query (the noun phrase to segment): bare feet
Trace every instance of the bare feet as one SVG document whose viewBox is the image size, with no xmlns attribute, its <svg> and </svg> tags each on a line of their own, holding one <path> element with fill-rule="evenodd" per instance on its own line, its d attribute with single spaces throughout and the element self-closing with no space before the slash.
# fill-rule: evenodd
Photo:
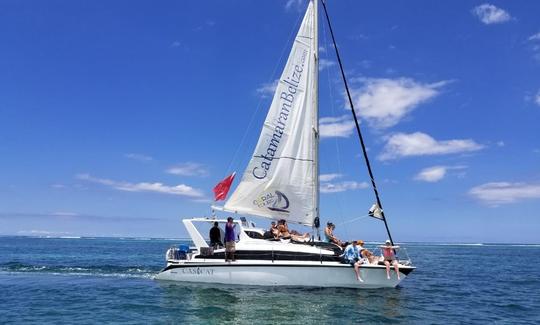
<svg viewBox="0 0 540 325">
<path fill-rule="evenodd" d="M 359 277 L 357 277 L 357 280 L 360 282 L 364 282 L 364 280 Z"/>
</svg>

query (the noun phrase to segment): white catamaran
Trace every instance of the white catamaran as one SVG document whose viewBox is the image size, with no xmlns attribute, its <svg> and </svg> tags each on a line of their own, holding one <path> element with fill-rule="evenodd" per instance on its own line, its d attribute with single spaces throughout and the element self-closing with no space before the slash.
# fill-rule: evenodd
<svg viewBox="0 0 540 325">
<path fill-rule="evenodd" d="M 225 262 L 225 248 L 212 249 L 196 226 L 204 224 L 206 230 L 215 221 L 224 226 L 226 219 L 204 218 L 184 219 L 183 223 L 191 237 L 194 247 L 174 247 L 167 252 L 167 265 L 155 278 L 160 280 L 251 285 L 271 285 L 367 288 L 394 287 L 415 269 L 409 259 L 399 260 L 400 280 L 393 269 L 389 280 L 383 264 L 367 264 L 360 267 L 362 282 L 358 280 L 351 265 L 343 263 L 339 256 L 343 251 L 339 246 L 318 240 L 319 217 L 318 116 L 318 0 L 310 0 L 304 17 L 278 84 L 257 145 L 240 183 L 223 207 L 224 211 L 267 218 L 275 220 L 283 219 L 289 222 L 312 227 L 313 233 L 309 242 L 296 242 L 289 240 L 263 239 L 264 230 L 257 228 L 243 218 L 235 220 L 238 239 L 236 245 L 236 261 Z M 357 123 L 358 131 L 377 200 L 374 215 L 386 223 L 367 157 L 362 137 Z"/>
</svg>

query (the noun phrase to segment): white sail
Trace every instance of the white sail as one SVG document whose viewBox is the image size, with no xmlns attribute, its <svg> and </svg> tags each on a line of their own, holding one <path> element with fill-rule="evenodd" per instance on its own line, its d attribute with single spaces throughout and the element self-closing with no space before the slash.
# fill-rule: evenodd
<svg viewBox="0 0 540 325">
<path fill-rule="evenodd" d="M 245 214 L 255 215 L 275 219 L 282 218 L 295 223 L 311 225 L 317 213 L 318 196 L 317 137 L 317 104 L 316 95 L 317 69 L 316 58 L 317 48 L 315 36 L 316 30 L 313 3 L 310 2 L 277 87 L 256 148 L 239 185 L 224 206 L 224 210 Z"/>
</svg>

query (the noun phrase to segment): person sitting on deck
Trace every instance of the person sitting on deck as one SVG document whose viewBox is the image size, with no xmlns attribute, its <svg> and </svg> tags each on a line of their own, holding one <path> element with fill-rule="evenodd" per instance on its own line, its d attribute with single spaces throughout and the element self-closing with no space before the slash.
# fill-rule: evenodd
<svg viewBox="0 0 540 325">
<path fill-rule="evenodd" d="M 218 221 L 214 222 L 214 226 L 210 229 L 209 235 L 210 239 L 210 246 L 216 249 L 223 246 L 223 244 L 221 240 L 222 236 L 222 231 L 219 226 L 219 225 Z"/>
<path fill-rule="evenodd" d="M 358 281 L 363 282 L 363 281 L 360 276 L 359 269 L 362 265 L 367 264 L 371 264 L 370 260 L 367 256 L 369 256 L 370 253 L 372 257 L 374 255 L 362 246 L 364 245 L 364 240 L 358 240 L 357 243 L 357 247 L 359 255 L 359 259 L 355 264 L 354 262 L 354 267 L 356 275 Z"/>
<path fill-rule="evenodd" d="M 366 249 L 363 249 L 361 252 L 361 261 L 362 259 L 364 263 L 362 264 L 366 264 L 377 265 L 378 263 L 378 257 L 377 257 L 370 251 Z"/>
<path fill-rule="evenodd" d="M 325 237 L 325 241 L 331 243 L 333 243 L 339 246 L 342 246 L 343 243 L 335 236 L 334 236 L 333 232 L 335 228 L 335 226 L 332 222 L 328 222 L 326 227 L 324 231 Z"/>
<path fill-rule="evenodd" d="M 398 280 L 400 280 L 400 276 L 398 262 L 395 255 L 395 250 L 400 248 L 398 247 L 400 246 L 393 246 L 390 240 L 386 240 L 385 245 L 381 245 L 380 248 L 381 247 L 384 259 L 384 263 L 386 267 L 387 277 L 387 279 L 390 279 L 390 264 L 392 264 L 393 265 L 397 275 Z"/>
<path fill-rule="evenodd" d="M 264 239 L 278 239 L 279 235 L 279 231 L 277 228 L 276 222 L 274 221 L 272 221 L 269 229 L 263 234 Z"/>
<path fill-rule="evenodd" d="M 359 259 L 359 254 L 357 246 L 357 241 L 353 241 L 351 244 L 347 245 L 345 249 L 341 255 L 340 256 L 344 262 L 352 265 L 356 263 Z"/>
</svg>

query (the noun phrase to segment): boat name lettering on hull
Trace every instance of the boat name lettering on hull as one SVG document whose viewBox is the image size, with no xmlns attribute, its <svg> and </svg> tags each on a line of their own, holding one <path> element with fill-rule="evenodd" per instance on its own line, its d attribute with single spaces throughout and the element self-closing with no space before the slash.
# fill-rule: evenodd
<svg viewBox="0 0 540 325">
<path fill-rule="evenodd" d="M 196 267 L 193 268 L 183 268 L 182 270 L 182 274 L 199 275 L 212 275 L 214 274 L 214 270 L 212 269 Z"/>
</svg>

